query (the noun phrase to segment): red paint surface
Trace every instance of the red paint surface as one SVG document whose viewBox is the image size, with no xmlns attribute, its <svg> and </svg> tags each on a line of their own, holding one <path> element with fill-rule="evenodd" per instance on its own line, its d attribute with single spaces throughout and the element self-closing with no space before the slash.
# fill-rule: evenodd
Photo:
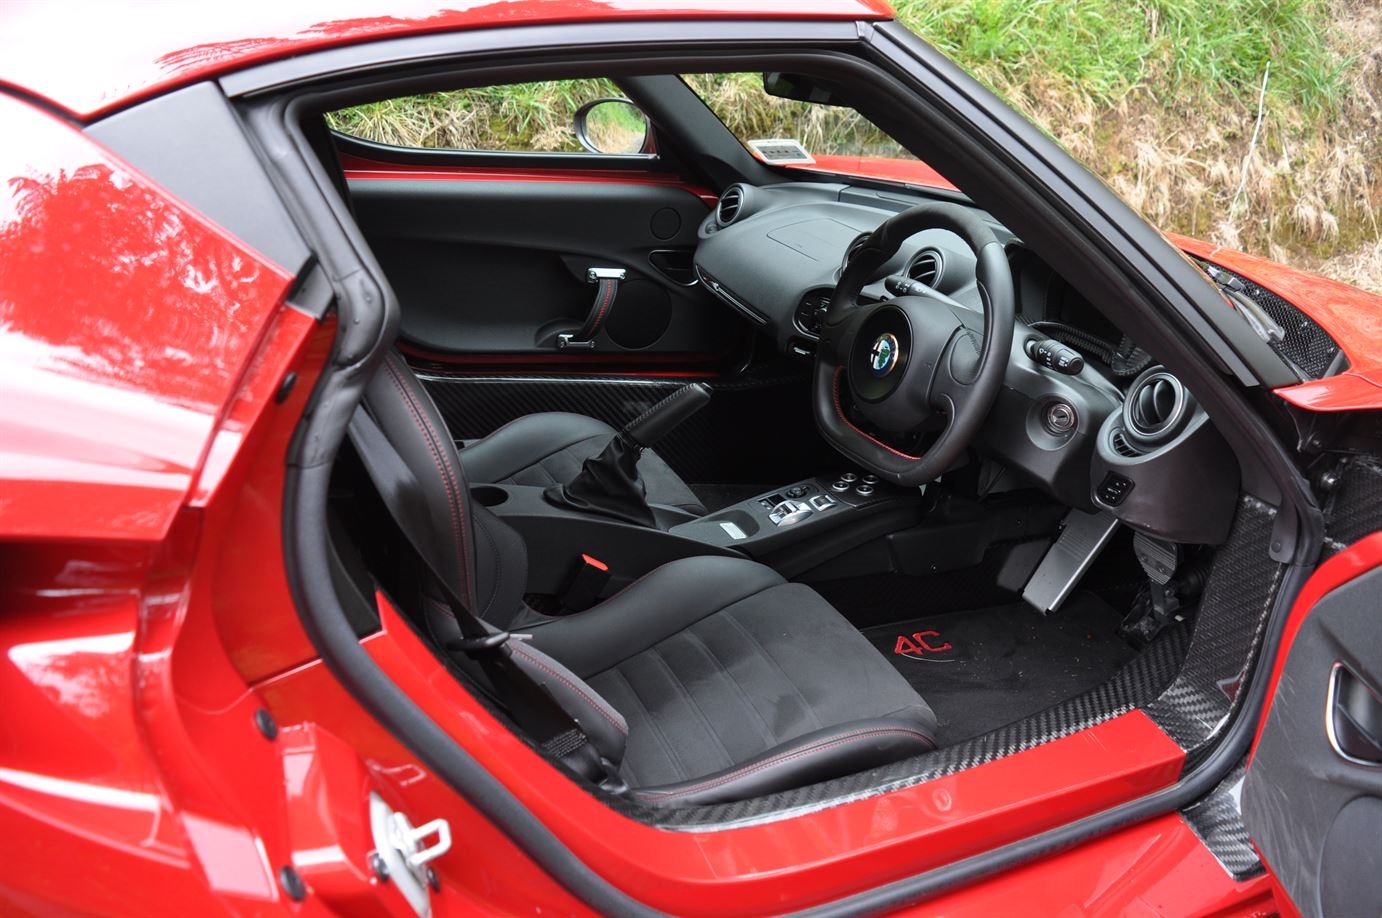
<svg viewBox="0 0 1382 918">
<path fill-rule="evenodd" d="M 928 869 L 1168 785 L 1178 777 L 1184 753 L 1141 712 L 1126 714 L 1088 730 L 979 767 L 902 790 L 764 825 L 712 831 L 670 832 L 654 829 L 616 814 L 558 773 L 466 693 L 382 598 L 384 632 L 363 642 L 370 655 L 406 693 L 515 794 L 591 867 L 634 897 L 679 914 L 745 914 L 805 905 L 838 897 Z M 382 731 L 341 702 L 340 688 L 315 662 L 260 686 L 284 722 L 310 716 L 369 755 L 383 742 Z M 459 803 L 440 795 L 430 803 L 443 816 Z"/>
<path fill-rule="evenodd" d="M 1173 234 L 1170 239 L 1183 250 L 1245 276 L 1294 305 L 1324 328 L 1340 346 L 1351 366 L 1341 374 L 1325 379 L 1276 390 L 1278 396 L 1299 407 L 1314 411 L 1342 411 L 1382 407 L 1382 298 L 1351 286 L 1272 262 L 1265 259 Z"/>
<path fill-rule="evenodd" d="M 287 56 L 371 40 L 486 27 L 629 20 L 728 19 L 864 20 L 892 18 L 892 11 L 879 0 L 675 0 L 457 0 L 442 4 L 434 0 L 306 0 L 296 3 L 219 5 L 211 16 L 198 4 L 110 3 L 84 5 L 79 12 L 45 0 L 10 0 L 0 6 L 0 82 L 27 89 L 84 119 L 175 87 Z"/>
<path fill-rule="evenodd" d="M 976 918 L 1015 914 L 1081 916 L 1085 918 L 1113 918 L 1119 916 L 1176 916 L 1180 918 L 1272 915 L 1278 911 L 1268 881 L 1263 875 L 1240 883 L 1231 878 L 1180 816 L 1173 813 L 1097 839 L 1077 848 L 1027 864 L 984 881 L 938 897 L 899 914 Z"/>
<path fill-rule="evenodd" d="M 190 488 L 213 433 L 270 316 L 279 309 L 290 279 L 274 266 L 182 206 L 61 121 L 16 100 L 0 97 L 0 135 L 24 141 L 0 146 L 0 387 L 0 537 L 80 538 L 146 541 L 162 538 Z"/>
<path fill-rule="evenodd" d="M 814 164 L 781 164 L 785 167 L 803 171 L 827 172 L 955 191 L 960 190 L 924 161 L 878 157 L 813 154 Z"/>
</svg>

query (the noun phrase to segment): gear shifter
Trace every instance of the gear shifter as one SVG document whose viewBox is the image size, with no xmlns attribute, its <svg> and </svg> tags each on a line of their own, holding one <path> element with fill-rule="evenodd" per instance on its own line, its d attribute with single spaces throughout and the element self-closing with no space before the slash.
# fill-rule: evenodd
<svg viewBox="0 0 1382 918">
<path fill-rule="evenodd" d="M 657 524 L 652 509 L 648 506 L 645 486 L 639 475 L 637 464 L 643 449 L 651 446 L 710 401 L 711 391 L 705 384 L 695 383 L 685 386 L 655 404 L 617 433 L 601 453 L 586 460 L 577 476 L 568 483 L 550 486 L 544 493 L 545 498 L 556 505 L 584 512 L 597 514 L 652 528 Z"/>
</svg>

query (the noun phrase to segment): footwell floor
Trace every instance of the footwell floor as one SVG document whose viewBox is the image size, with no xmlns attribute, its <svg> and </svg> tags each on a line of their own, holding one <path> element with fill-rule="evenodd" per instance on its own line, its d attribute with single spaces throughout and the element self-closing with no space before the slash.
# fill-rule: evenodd
<svg viewBox="0 0 1382 918">
<path fill-rule="evenodd" d="M 937 615 L 873 627 L 862 631 L 933 708 L 938 718 L 938 745 L 951 745 L 1032 715 L 1108 680 L 1137 653 L 1117 633 L 1120 615 L 1091 594 L 1076 594 L 1057 612 L 1044 619 L 1022 603 Z"/>
</svg>

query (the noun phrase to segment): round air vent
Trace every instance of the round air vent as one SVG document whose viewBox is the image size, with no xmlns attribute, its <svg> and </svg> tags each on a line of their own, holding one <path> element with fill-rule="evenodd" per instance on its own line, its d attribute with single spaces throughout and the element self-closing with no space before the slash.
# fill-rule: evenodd
<svg viewBox="0 0 1382 918">
<path fill-rule="evenodd" d="M 843 257 L 840 270 L 842 274 L 846 267 L 847 268 L 853 257 L 870 237 L 871 233 L 863 233 L 858 236 L 849 244 Z"/>
<path fill-rule="evenodd" d="M 907 276 L 912 280 L 917 281 L 931 288 L 936 288 L 943 273 L 944 263 L 941 255 L 936 249 L 924 249 L 912 258 L 906 269 Z"/>
<path fill-rule="evenodd" d="M 1124 424 L 1129 436 L 1145 444 L 1157 444 L 1167 441 L 1180 432 L 1189 416 L 1193 401 L 1181 382 L 1164 368 L 1154 367 L 1146 371 L 1135 380 L 1129 391 L 1123 407 Z"/>
<path fill-rule="evenodd" d="M 717 205 L 716 216 L 717 223 L 722 227 L 727 226 L 735 220 L 741 213 L 745 199 L 745 189 L 739 185 L 732 185 L 723 192 Z"/>
</svg>

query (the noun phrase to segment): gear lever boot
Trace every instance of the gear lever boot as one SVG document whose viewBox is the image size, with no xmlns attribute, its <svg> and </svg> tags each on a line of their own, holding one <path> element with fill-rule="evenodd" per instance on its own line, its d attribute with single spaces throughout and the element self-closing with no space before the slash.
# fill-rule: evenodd
<svg viewBox="0 0 1382 918">
<path fill-rule="evenodd" d="M 638 525 L 652 527 L 656 525 L 654 514 L 648 504 L 645 486 L 639 475 L 637 464 L 642 452 L 706 404 L 712 393 L 705 385 L 697 383 L 685 386 L 654 405 L 616 434 L 602 452 L 584 462 L 580 473 L 569 483 L 550 486 L 544 493 L 547 500 L 559 506 L 609 517 Z"/>
</svg>

